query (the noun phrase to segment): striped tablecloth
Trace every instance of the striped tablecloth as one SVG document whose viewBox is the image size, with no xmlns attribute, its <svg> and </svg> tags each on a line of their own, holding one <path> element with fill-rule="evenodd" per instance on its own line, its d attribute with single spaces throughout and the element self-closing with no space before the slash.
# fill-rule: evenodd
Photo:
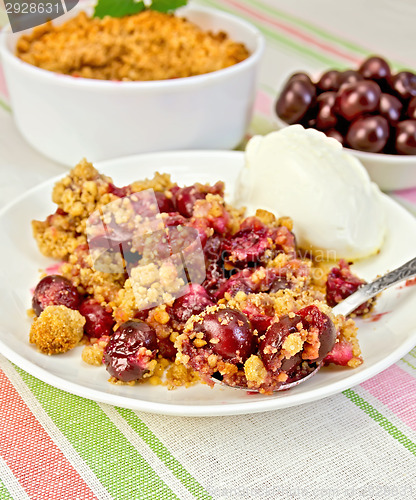
<svg viewBox="0 0 416 500">
<path fill-rule="evenodd" d="M 227 417 L 193 418 L 160 416 L 109 406 L 68 394 L 36 379 L 0 356 L 0 499 L 127 499 L 254 499 L 315 500 L 322 499 L 416 499 L 416 348 L 397 363 L 377 376 L 340 394 L 314 403 L 268 413 Z M 289 72 L 301 69 L 316 73 L 330 66 L 337 68 L 355 66 L 369 53 L 382 53 L 398 67 L 416 67 L 415 32 L 416 5 L 410 0 L 350 0 L 344 3 L 327 0 L 298 0 L 294 2 L 279 0 L 208 0 L 200 3 L 227 10 L 253 22 L 266 35 L 267 47 L 262 67 L 252 132 L 266 132 L 272 128 L 271 103 L 282 80 Z M 0 76 L 0 202 L 2 206 L 36 183 L 65 171 L 62 167 L 46 159 L 30 148 L 15 129 L 4 83 Z M 416 189 L 390 194 L 416 213 Z"/>
</svg>

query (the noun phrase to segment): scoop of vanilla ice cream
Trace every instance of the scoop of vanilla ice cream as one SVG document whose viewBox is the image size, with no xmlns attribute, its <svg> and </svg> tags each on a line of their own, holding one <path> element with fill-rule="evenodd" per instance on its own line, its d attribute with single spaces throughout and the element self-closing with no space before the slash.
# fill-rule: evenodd
<svg viewBox="0 0 416 500">
<path fill-rule="evenodd" d="M 359 259 L 377 253 L 383 244 L 386 229 L 382 195 L 379 189 L 370 179 L 366 170 L 356 158 L 344 150 L 339 142 L 314 129 L 305 129 L 300 125 L 294 125 L 264 136 L 255 136 L 247 144 L 245 156 L 245 165 L 240 176 L 236 202 L 247 207 L 250 212 L 258 208 L 268 210 L 279 216 L 290 216 L 294 223 L 294 230 L 299 246 L 315 253 L 322 252 L 329 258 Z"/>
</svg>

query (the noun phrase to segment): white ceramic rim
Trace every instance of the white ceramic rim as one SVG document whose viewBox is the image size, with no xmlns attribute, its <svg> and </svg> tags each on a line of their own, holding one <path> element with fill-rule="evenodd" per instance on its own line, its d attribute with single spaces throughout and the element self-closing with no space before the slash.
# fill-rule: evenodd
<svg viewBox="0 0 416 500">
<path fill-rule="evenodd" d="M 10 23 L 0 31 L 0 56 L 9 63 L 17 67 L 31 78 L 35 78 L 53 83 L 60 86 L 80 88 L 91 88 L 97 91 L 120 91 L 120 85 L 124 89 L 128 89 L 137 91 L 141 90 L 146 91 L 153 89 L 171 90 L 191 86 L 203 86 L 214 80 L 220 81 L 232 74 L 242 71 L 246 68 L 257 64 L 263 53 L 265 45 L 265 39 L 259 30 L 252 24 L 231 14 L 213 8 L 191 5 L 178 9 L 186 18 L 186 12 L 196 12 L 205 13 L 217 18 L 228 20 L 238 25 L 256 39 L 256 48 L 251 53 L 248 58 L 232 66 L 209 73 L 176 79 L 148 81 L 113 81 L 82 78 L 78 78 L 42 69 L 25 62 L 21 60 L 13 54 L 7 45 L 7 37 L 11 30 Z M 69 12 L 85 11 L 88 5 L 79 5 Z"/>
</svg>

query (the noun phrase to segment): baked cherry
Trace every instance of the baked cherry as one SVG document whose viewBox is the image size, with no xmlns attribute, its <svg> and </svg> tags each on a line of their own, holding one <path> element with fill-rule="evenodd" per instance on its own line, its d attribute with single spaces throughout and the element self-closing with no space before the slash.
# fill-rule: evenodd
<svg viewBox="0 0 416 500">
<path fill-rule="evenodd" d="M 271 241 L 269 232 L 266 228 L 257 230 L 245 229 L 239 231 L 230 238 L 224 240 L 223 244 L 224 258 L 235 266 L 243 266 L 249 263 L 255 263 L 260 261 L 267 249 L 271 248 L 273 244 Z"/>
<path fill-rule="evenodd" d="M 352 120 L 360 115 L 364 113 L 369 113 L 374 111 L 378 108 L 381 92 L 380 88 L 375 82 L 364 80 L 358 82 L 346 85 L 338 94 L 336 104 L 338 113 L 347 120 Z"/>
<path fill-rule="evenodd" d="M 214 304 L 206 291 L 201 285 L 195 284 L 190 284 L 188 293 L 176 299 L 172 306 L 169 309 L 169 313 L 172 318 L 179 322 L 184 323 L 192 316 L 200 313 L 208 307 L 214 305 Z"/>
<path fill-rule="evenodd" d="M 324 130 L 336 127 L 338 120 L 337 116 L 335 112 L 336 92 L 329 91 L 321 94 L 317 99 L 317 113 L 316 118 L 315 127 L 320 130 Z"/>
<path fill-rule="evenodd" d="M 236 363 L 242 363 L 252 354 L 254 341 L 252 327 L 248 319 L 242 312 L 228 308 L 224 308 L 209 313 L 203 316 L 202 321 L 199 321 L 194 324 L 194 330 L 198 332 L 203 332 L 204 338 L 214 353 L 218 354 L 225 360 Z"/>
<path fill-rule="evenodd" d="M 275 312 L 272 304 L 262 305 L 257 305 L 250 300 L 246 302 L 246 303 L 242 311 L 248 318 L 253 328 L 257 330 L 259 336 L 266 331 L 273 321 Z"/>
<path fill-rule="evenodd" d="M 394 126 L 397 124 L 400 119 L 403 107 L 403 106 L 399 99 L 389 94 L 382 93 L 380 97 L 379 106 L 379 111 L 380 115 L 387 119 L 390 124 Z"/>
<path fill-rule="evenodd" d="M 221 257 L 222 253 L 222 246 L 223 238 L 220 236 L 215 234 L 208 239 L 204 248 L 206 267 L 206 277 L 202 285 L 208 293 L 213 293 L 220 287 L 222 283 L 226 281 Z"/>
<path fill-rule="evenodd" d="M 401 71 L 392 77 L 391 82 L 391 86 L 393 90 L 401 100 L 407 101 L 416 96 L 416 74 L 408 71 Z"/>
<path fill-rule="evenodd" d="M 330 70 L 323 73 L 315 86 L 322 92 L 333 91 L 337 91 L 340 87 L 340 77 L 341 73 L 337 70 Z"/>
<path fill-rule="evenodd" d="M 285 370 L 290 370 L 301 361 L 301 357 L 296 355 L 282 360 L 281 350 L 284 342 L 288 335 L 299 332 L 300 329 L 304 328 L 303 318 L 297 314 L 290 318 L 287 314 L 280 317 L 279 320 L 271 325 L 266 332 L 264 337 L 259 346 L 259 350 L 262 361 L 267 370 L 274 372 L 280 369 Z"/>
<path fill-rule="evenodd" d="M 353 348 L 350 342 L 346 341 L 338 341 L 334 346 L 330 353 L 325 357 L 324 361 L 325 365 L 331 363 L 343 366 L 347 366 L 349 361 L 353 358 Z"/>
<path fill-rule="evenodd" d="M 160 339 L 162 338 L 157 338 L 157 347 L 159 355 L 166 359 L 171 360 L 169 361 L 174 361 L 176 357 L 177 350 L 171 340 L 170 340 L 168 336 L 167 338 Z"/>
<path fill-rule="evenodd" d="M 362 63 L 358 70 L 365 79 L 373 80 L 379 83 L 383 83 L 389 80 L 391 75 L 391 71 L 389 65 L 384 58 L 377 56 L 371 56 Z"/>
<path fill-rule="evenodd" d="M 32 307 L 38 317 L 47 306 L 56 305 L 63 305 L 71 309 L 78 309 L 81 302 L 81 297 L 77 290 L 66 277 L 58 275 L 48 275 L 39 281 L 34 291 L 32 301 Z"/>
<path fill-rule="evenodd" d="M 110 375 L 125 382 L 140 380 L 148 370 L 148 365 L 149 361 L 155 358 L 157 350 L 157 339 L 155 331 L 148 324 L 138 320 L 129 320 L 121 325 L 111 338 L 105 349 L 104 354 L 103 361 Z"/>
<path fill-rule="evenodd" d="M 104 335 L 109 336 L 113 333 L 113 328 L 115 324 L 111 309 L 105 309 L 95 299 L 87 299 L 79 306 L 79 312 L 85 317 L 86 321 L 84 328 L 84 333 L 90 337 L 99 338 Z"/>
<path fill-rule="evenodd" d="M 223 298 L 226 292 L 231 296 L 235 296 L 237 292 L 241 291 L 247 294 L 252 293 L 256 291 L 256 287 L 251 279 L 254 269 L 246 268 L 234 274 L 221 285 L 215 295 L 216 300 Z"/>
<path fill-rule="evenodd" d="M 353 122 L 348 130 L 346 137 L 346 141 L 352 148 L 357 150 L 376 153 L 381 151 L 387 143 L 389 136 L 389 126 L 387 120 L 381 116 L 359 117 Z"/>
<path fill-rule="evenodd" d="M 159 210 L 162 213 L 169 213 L 173 212 L 175 208 L 173 203 L 172 198 L 168 198 L 164 193 L 160 192 L 155 192 L 155 196 L 158 204 Z"/>
<path fill-rule="evenodd" d="M 212 186 L 205 186 L 198 184 L 177 189 L 174 195 L 176 202 L 176 208 L 179 213 L 185 217 L 190 218 L 193 214 L 193 210 L 196 200 L 205 199 L 208 193 L 223 195 L 224 189 L 224 185 L 222 182 L 218 182 Z"/>
<path fill-rule="evenodd" d="M 316 93 L 314 85 L 302 79 L 290 79 L 285 85 L 279 97 L 276 102 L 275 107 L 276 112 L 280 119 L 289 124 L 293 124 L 298 122 L 303 119 L 314 100 Z"/>
<path fill-rule="evenodd" d="M 185 217 L 190 218 L 192 215 L 195 202 L 199 199 L 203 199 L 206 197 L 205 193 L 200 191 L 194 186 L 190 186 L 181 188 L 177 191 L 176 196 L 176 207 L 178 212 Z"/>
<path fill-rule="evenodd" d="M 166 227 L 181 226 L 186 225 L 188 221 L 187 220 L 187 219 L 177 212 L 169 212 L 168 215 L 163 218 L 164 223 Z"/>
<path fill-rule="evenodd" d="M 335 326 L 332 320 L 325 314 L 315 305 L 310 305 L 298 311 L 297 314 L 303 318 L 307 325 L 307 329 L 314 327 L 318 329 L 319 333 L 319 339 L 320 345 L 318 353 L 318 357 L 311 360 L 315 363 L 320 363 L 333 348 L 337 338 L 337 334 Z"/>
<path fill-rule="evenodd" d="M 366 281 L 361 279 L 352 272 L 348 263 L 344 260 L 340 260 L 338 266 L 331 269 L 327 277 L 326 290 L 326 300 L 329 306 L 333 307 L 337 304 L 345 299 L 356 291 L 360 287 L 366 283 Z M 372 301 L 369 301 L 360 306 L 353 312 L 357 315 L 363 314 L 371 309 L 372 305 Z"/>
<path fill-rule="evenodd" d="M 131 192 L 131 186 L 129 185 L 122 187 L 116 187 L 111 181 L 108 185 L 108 192 L 120 198 L 127 196 L 132 193 Z"/>
<path fill-rule="evenodd" d="M 398 153 L 402 154 L 411 155 L 416 155 L 416 120 L 405 120 L 398 123 L 396 130 L 395 147 Z"/>
</svg>

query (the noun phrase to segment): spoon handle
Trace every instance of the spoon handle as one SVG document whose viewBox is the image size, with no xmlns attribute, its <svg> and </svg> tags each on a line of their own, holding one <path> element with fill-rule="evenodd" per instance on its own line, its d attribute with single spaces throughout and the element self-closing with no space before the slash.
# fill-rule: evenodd
<svg viewBox="0 0 416 500">
<path fill-rule="evenodd" d="M 398 268 L 361 287 L 353 294 L 348 297 L 340 303 L 333 308 L 334 315 L 340 314 L 346 316 L 349 314 L 362 304 L 384 290 L 404 280 L 416 277 L 416 259 L 415 257 Z"/>
</svg>

